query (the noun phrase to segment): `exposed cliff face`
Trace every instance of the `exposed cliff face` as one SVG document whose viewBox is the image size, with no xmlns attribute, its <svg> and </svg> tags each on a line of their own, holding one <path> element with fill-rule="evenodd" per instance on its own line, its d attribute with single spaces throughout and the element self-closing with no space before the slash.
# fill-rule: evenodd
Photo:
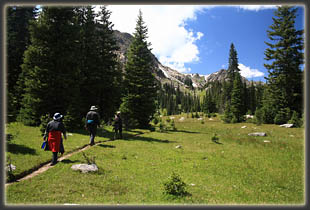
<svg viewBox="0 0 310 210">
<path fill-rule="evenodd" d="M 188 77 L 192 80 L 192 84 L 194 88 L 202 88 L 206 87 L 207 83 L 217 81 L 222 81 L 227 80 L 227 72 L 224 68 L 220 70 L 208 75 L 190 74 L 184 74 L 177 71 L 161 64 L 156 57 L 152 53 L 153 63 L 153 67 L 151 70 L 155 75 L 156 79 L 163 83 L 174 83 L 175 87 L 179 84 L 180 87 L 189 88 L 185 83 L 186 77 Z M 114 34 L 115 36 L 120 49 L 119 49 L 118 53 L 120 60 L 123 64 L 126 62 L 126 55 L 125 55 L 133 37 L 129 34 L 120 32 L 115 29 Z M 242 77 L 242 80 L 247 82 L 248 86 L 250 83 L 246 78 Z"/>
</svg>

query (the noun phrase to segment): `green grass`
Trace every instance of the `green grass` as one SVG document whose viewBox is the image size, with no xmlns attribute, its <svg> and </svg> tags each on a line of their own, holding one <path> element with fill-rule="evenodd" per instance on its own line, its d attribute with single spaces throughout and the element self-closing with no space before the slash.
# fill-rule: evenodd
<svg viewBox="0 0 310 210">
<path fill-rule="evenodd" d="M 175 116 L 176 131 L 158 132 L 151 132 L 147 130 L 139 130 L 145 134 L 134 136 L 138 131 L 126 133 L 127 139 L 123 140 L 108 141 L 111 129 L 107 126 L 107 132 L 95 138 L 102 143 L 83 152 L 88 156 L 95 157 L 99 172 L 85 174 L 69 169 L 73 164 L 86 162 L 82 153 L 78 153 L 63 161 L 47 171 L 30 179 L 7 186 L 5 196 L 6 204 L 25 204 L 34 205 L 71 203 L 85 205 L 91 204 L 114 205 L 118 204 L 139 205 L 174 205 L 178 204 L 217 205 L 242 204 L 257 205 L 265 204 L 272 205 L 301 205 L 305 204 L 304 171 L 304 128 L 282 128 L 276 125 L 257 125 L 248 123 L 224 124 L 217 117 L 212 120 L 204 118 L 204 124 L 194 118 L 185 118 L 183 122 L 178 121 L 181 116 Z M 21 152 L 13 151 L 7 152 L 19 172 L 29 169 L 37 164 L 51 159 L 51 152 L 47 152 L 40 149 L 42 141 L 37 128 L 23 126 L 17 123 L 9 125 L 8 133 L 20 132 L 11 141 L 19 148 L 27 147 Z M 164 195 L 164 184 L 174 172 L 179 175 L 186 184 L 188 195 L 176 197 Z M 88 135 L 74 133 L 63 143 L 67 152 L 88 143 Z M 267 137 L 255 137 L 246 135 L 252 132 L 267 132 Z M 216 143 L 211 140 L 215 133 L 219 139 Z M 182 148 L 175 148 L 180 144 Z M 269 144 L 263 141 L 270 140 Z M 242 129 L 244 125 L 248 126 Z"/>
</svg>

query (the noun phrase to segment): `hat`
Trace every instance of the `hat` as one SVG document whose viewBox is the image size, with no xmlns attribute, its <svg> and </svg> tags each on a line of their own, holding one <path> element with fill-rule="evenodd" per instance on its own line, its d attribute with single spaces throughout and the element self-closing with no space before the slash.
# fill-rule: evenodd
<svg viewBox="0 0 310 210">
<path fill-rule="evenodd" d="M 116 112 L 117 116 L 118 115 L 122 113 L 119 111 Z"/>
<path fill-rule="evenodd" d="M 91 106 L 90 110 L 93 111 L 99 109 L 95 107 L 96 106 Z"/>
<path fill-rule="evenodd" d="M 62 118 L 64 116 L 59 113 L 55 113 L 53 117 L 54 120 L 58 120 Z"/>
</svg>

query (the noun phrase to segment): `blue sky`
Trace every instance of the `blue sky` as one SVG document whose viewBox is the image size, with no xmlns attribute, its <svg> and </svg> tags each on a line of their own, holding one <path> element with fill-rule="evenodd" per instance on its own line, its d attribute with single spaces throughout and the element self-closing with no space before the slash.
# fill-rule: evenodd
<svg viewBox="0 0 310 210">
<path fill-rule="evenodd" d="M 188 22 L 188 27 L 202 32 L 204 35 L 201 39 L 196 41 L 196 43 L 200 52 L 199 56 L 200 58 L 199 62 L 188 64 L 188 65 L 193 73 L 208 74 L 223 68 L 227 69 L 228 65 L 229 51 L 231 43 L 233 43 L 237 51 L 239 64 L 245 69 L 247 67 L 251 69 L 252 74 L 245 74 L 249 79 L 258 80 L 264 80 L 260 72 L 264 73 L 265 77 L 268 74 L 263 64 L 267 62 L 264 59 L 264 52 L 267 47 L 264 41 L 270 42 L 267 35 L 267 31 L 273 23 L 272 17 L 274 17 L 274 9 L 268 9 L 257 11 L 253 11 L 235 8 L 226 8 L 220 7 L 218 8 L 214 8 L 203 13 L 197 15 L 197 20 L 191 21 Z M 296 27 L 297 29 L 303 28 L 303 8 L 299 8 Z M 258 71 L 254 74 L 255 69 Z"/>
<path fill-rule="evenodd" d="M 239 66 L 242 75 L 246 77 L 250 80 L 259 81 L 264 81 L 264 76 L 268 75 L 267 71 L 264 67 L 264 52 L 267 46 L 263 41 L 270 41 L 267 36 L 268 27 L 273 23 L 272 17 L 275 17 L 274 12 L 276 9 L 276 5 L 237 5 L 233 6 L 191 5 L 110 5 L 107 7 L 112 13 L 111 20 L 114 25 L 113 29 L 133 34 L 139 9 L 141 9 L 145 23 L 148 28 L 148 40 L 151 44 L 152 51 L 161 63 L 183 73 L 197 73 L 203 75 L 207 75 L 228 67 L 229 51 L 231 43 L 234 44 L 238 54 Z M 296 21 L 296 29 L 304 29 L 304 6 L 299 6 Z"/>
</svg>

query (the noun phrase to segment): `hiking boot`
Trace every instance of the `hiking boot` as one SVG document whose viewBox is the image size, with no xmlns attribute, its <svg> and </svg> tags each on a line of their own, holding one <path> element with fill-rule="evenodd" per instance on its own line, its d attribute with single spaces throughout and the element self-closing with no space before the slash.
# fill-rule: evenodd
<svg viewBox="0 0 310 210">
<path fill-rule="evenodd" d="M 57 161 L 58 162 L 53 162 L 49 165 L 51 166 L 55 165 L 59 162 Z"/>
</svg>

